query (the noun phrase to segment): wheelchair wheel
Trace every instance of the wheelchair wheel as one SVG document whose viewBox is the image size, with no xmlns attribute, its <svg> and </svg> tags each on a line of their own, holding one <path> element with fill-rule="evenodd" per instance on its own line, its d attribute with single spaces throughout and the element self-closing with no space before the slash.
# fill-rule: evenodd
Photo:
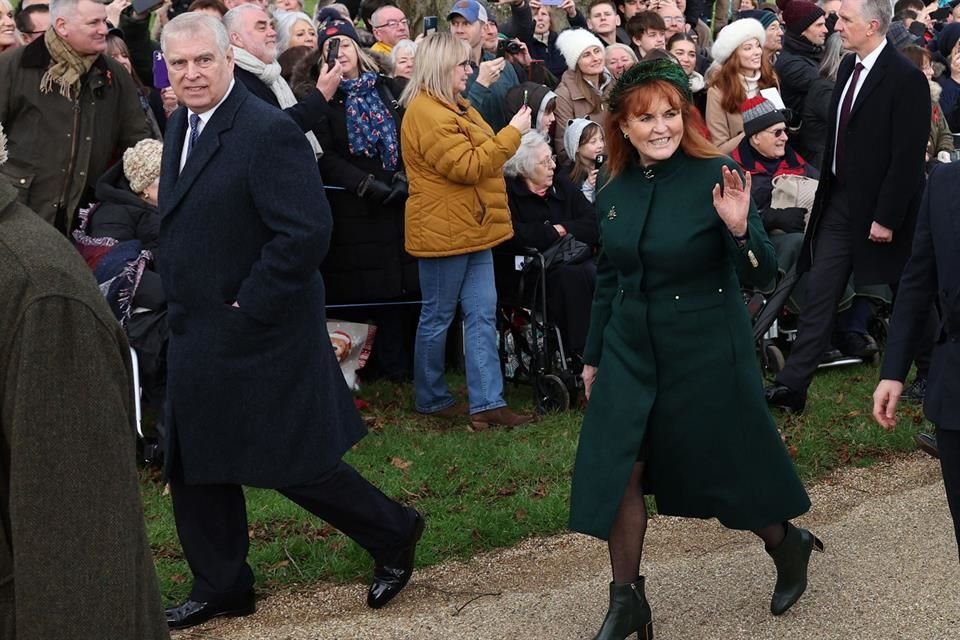
<svg viewBox="0 0 960 640">
<path fill-rule="evenodd" d="M 782 371 L 785 365 L 785 357 L 779 347 L 772 343 L 767 342 L 763 347 L 762 362 L 764 370 L 775 376 L 777 374 Z"/>
<path fill-rule="evenodd" d="M 570 394 L 565 384 L 558 376 L 551 374 L 546 374 L 538 377 L 535 382 L 536 403 L 538 414 L 561 412 L 567 410 L 570 405 Z"/>
</svg>

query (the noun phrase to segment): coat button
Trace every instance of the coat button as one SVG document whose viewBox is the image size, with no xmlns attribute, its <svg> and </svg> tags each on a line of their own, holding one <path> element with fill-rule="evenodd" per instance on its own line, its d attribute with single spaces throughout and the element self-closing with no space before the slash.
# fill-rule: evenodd
<svg viewBox="0 0 960 640">
<path fill-rule="evenodd" d="M 675 300 L 679 300 L 680 298 L 679 294 L 678 296 L 677 294 L 675 297 Z"/>
<path fill-rule="evenodd" d="M 21 186 L 22 185 L 26 184 L 26 180 L 25 178 L 21 178 L 19 182 L 20 182 Z"/>
<path fill-rule="evenodd" d="M 723 293 L 723 289 L 721 288 L 719 288 L 718 291 L 718 293 Z"/>
</svg>

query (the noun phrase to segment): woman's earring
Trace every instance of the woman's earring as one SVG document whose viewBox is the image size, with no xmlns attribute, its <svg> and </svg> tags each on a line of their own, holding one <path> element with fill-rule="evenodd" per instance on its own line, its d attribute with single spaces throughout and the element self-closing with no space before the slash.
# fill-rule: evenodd
<svg viewBox="0 0 960 640">
<path fill-rule="evenodd" d="M 629 134 L 627 132 L 623 132 L 623 138 L 625 139 L 629 139 Z"/>
</svg>

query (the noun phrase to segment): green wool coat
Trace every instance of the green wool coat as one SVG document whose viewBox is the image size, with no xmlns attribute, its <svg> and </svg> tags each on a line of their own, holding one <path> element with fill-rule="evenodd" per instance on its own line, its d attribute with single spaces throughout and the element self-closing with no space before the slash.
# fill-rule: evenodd
<svg viewBox="0 0 960 640">
<path fill-rule="evenodd" d="M 14 189 L 0 180 L 0 460 L 0 638 L 7 640 L 156 640 L 169 638 L 144 523 L 135 463 L 135 445 L 129 351 L 123 332 L 100 293 L 89 269 L 69 242 L 33 212 L 16 202 Z"/>
<path fill-rule="evenodd" d="M 597 282 L 584 361 L 599 368 L 583 423 L 573 477 L 570 527 L 606 540 L 631 472 L 642 448 L 645 461 L 644 492 L 655 496 L 659 514 L 719 519 L 728 528 L 753 529 L 797 517 L 811 506 L 767 408 L 753 344 L 750 322 L 740 292 L 740 284 L 764 284 L 777 270 L 773 249 L 755 209 L 751 204 L 748 241 L 741 248 L 727 230 L 712 204 L 712 189 L 721 179 L 721 166 L 738 169 L 730 158 L 693 159 L 678 150 L 670 159 L 646 169 L 635 163 L 598 191 L 596 205 L 601 235 Z"/>
</svg>

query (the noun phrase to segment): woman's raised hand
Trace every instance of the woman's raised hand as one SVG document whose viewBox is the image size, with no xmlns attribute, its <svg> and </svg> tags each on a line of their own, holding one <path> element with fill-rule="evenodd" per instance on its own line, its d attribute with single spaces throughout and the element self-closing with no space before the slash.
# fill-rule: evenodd
<svg viewBox="0 0 960 640">
<path fill-rule="evenodd" d="M 722 170 L 722 190 L 720 182 L 713 187 L 713 203 L 717 212 L 731 233 L 736 237 L 744 236 L 747 231 L 747 218 L 749 213 L 751 192 L 751 174 L 746 172 L 743 181 L 737 173 L 724 166 Z"/>
</svg>

